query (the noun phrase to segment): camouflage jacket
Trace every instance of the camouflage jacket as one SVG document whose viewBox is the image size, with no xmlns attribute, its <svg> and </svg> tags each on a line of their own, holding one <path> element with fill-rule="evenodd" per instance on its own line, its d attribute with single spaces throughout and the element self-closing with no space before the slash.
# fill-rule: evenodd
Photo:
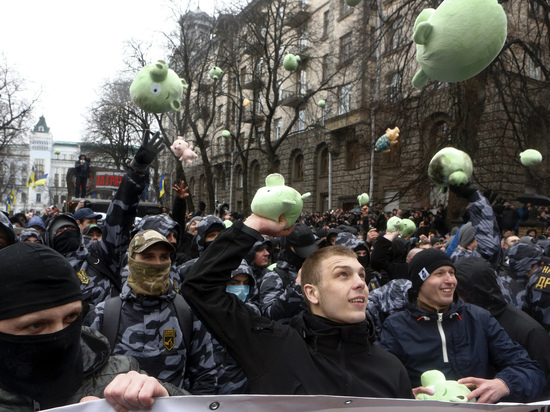
<svg viewBox="0 0 550 412">
<path fill-rule="evenodd" d="M 394 279 L 383 286 L 370 292 L 368 297 L 367 312 L 373 320 L 377 332 L 380 332 L 382 325 L 387 317 L 395 312 L 401 311 L 405 308 L 408 301 L 408 291 L 412 284 L 410 280 L 406 279 Z"/>
<path fill-rule="evenodd" d="M 545 265 L 537 269 L 529 279 L 526 290 L 525 301 L 522 309 L 529 314 L 543 326 L 549 334 L 550 332 L 550 266 Z"/>
<path fill-rule="evenodd" d="M 296 268 L 285 261 L 279 260 L 274 270 L 270 271 L 265 274 L 259 287 L 259 304 L 262 315 L 266 317 L 287 324 L 296 315 L 307 308 L 302 294 L 301 287 L 296 281 L 298 274 Z"/>
<path fill-rule="evenodd" d="M 472 256 L 481 257 L 490 262 L 492 266 L 496 269 L 502 261 L 503 253 L 501 243 L 500 233 L 493 209 L 487 199 L 477 190 L 475 194 L 471 197 L 476 199 L 469 203 L 469 207 L 470 217 L 475 238 L 479 244 L 474 251 L 469 251 L 465 249 L 457 247 L 451 256 L 453 262 L 461 258 Z"/>
<path fill-rule="evenodd" d="M 139 362 L 141 369 L 162 381 L 171 383 L 194 394 L 214 394 L 217 380 L 217 374 L 211 337 L 199 320 L 193 314 L 193 334 L 190 349 L 186 348 L 181 328 L 174 307 L 170 304 L 176 293 L 171 287 L 166 295 L 136 297 L 126 283 L 120 296 L 122 300 L 119 329 L 113 354 L 131 356 Z M 101 331 L 103 326 L 105 303 L 101 303 L 85 318 L 85 323 L 95 329 Z"/>
<path fill-rule="evenodd" d="M 107 266 L 114 276 L 119 277 L 122 260 L 128 248 L 130 232 L 136 215 L 139 198 L 145 186 L 145 175 L 130 171 L 123 179 L 108 209 L 103 229 L 102 239 L 91 244 L 86 248 L 83 241 L 79 250 L 72 256 L 66 256 L 76 270 L 81 283 L 81 288 L 83 295 L 83 301 L 95 305 L 112 296 L 116 296 L 120 292 L 113 281 L 101 271 L 98 266 L 89 264 L 87 257 L 90 252 L 96 257 L 92 261 L 100 261 Z"/>
</svg>

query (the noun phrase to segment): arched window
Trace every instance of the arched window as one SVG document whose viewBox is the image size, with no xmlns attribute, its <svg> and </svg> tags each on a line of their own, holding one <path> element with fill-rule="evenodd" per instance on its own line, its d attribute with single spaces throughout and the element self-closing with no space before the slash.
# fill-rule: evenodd
<svg viewBox="0 0 550 412">
<path fill-rule="evenodd" d="M 257 190 L 260 186 L 260 165 L 257 161 L 252 165 L 251 170 L 251 187 L 253 190 Z"/>
<path fill-rule="evenodd" d="M 235 183 L 237 188 L 243 188 L 244 183 L 243 175 L 243 171 L 241 166 L 240 165 L 236 167 L 235 172 Z"/>
</svg>

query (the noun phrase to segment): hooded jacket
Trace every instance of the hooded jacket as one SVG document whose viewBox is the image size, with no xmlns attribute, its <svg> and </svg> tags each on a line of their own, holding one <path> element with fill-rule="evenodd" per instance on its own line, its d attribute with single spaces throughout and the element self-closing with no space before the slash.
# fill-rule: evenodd
<svg viewBox="0 0 550 412">
<path fill-rule="evenodd" d="M 291 326 L 259 316 L 252 312 L 236 297 L 225 293 L 225 286 L 233 271 L 255 242 L 261 239 L 261 234 L 237 221 L 232 227 L 221 233 L 199 260 L 185 279 L 182 292 L 199 317 L 215 337 L 227 347 L 229 352 L 242 368 L 248 378 L 251 394 L 321 394 L 332 395 L 401 398 L 412 398 L 411 388 L 404 367 L 394 357 L 371 343 L 370 325 L 366 322 L 350 325 L 339 324 L 305 313 L 293 320 Z"/>
<path fill-rule="evenodd" d="M 202 219 L 197 227 L 197 233 L 194 237 L 194 249 L 199 257 L 207 246 L 205 242 L 205 238 L 214 225 L 219 226 L 220 232 L 225 227 L 222 220 L 216 216 L 212 215 L 208 215 Z M 194 258 L 177 267 L 178 277 L 182 282 L 185 277 L 192 267 L 196 262 L 199 258 Z"/>
<path fill-rule="evenodd" d="M 86 396 L 94 396 L 103 398 L 103 393 L 108 384 L 113 380 L 116 375 L 133 371 L 141 372 L 138 363 L 132 358 L 125 356 L 109 356 L 109 345 L 105 337 L 95 330 L 83 326 L 81 336 L 81 344 L 84 372 L 84 376 L 81 387 L 66 401 L 66 405 L 79 403 L 82 398 Z M 33 399 L 27 396 L 6 391 L 0 388 L 0 410 L 8 410 L 14 412 L 33 412 L 37 410 Z M 187 394 L 186 392 L 169 384 L 163 384 L 171 396 L 178 396 Z"/>
<path fill-rule="evenodd" d="M 517 343 L 513 342 L 496 320 L 488 311 L 477 306 L 468 304 L 459 299 L 452 303 L 449 311 L 442 313 L 428 312 L 419 308 L 417 303 L 408 303 L 405 311 L 394 313 L 384 322 L 380 339 L 380 346 L 397 356 L 407 368 L 413 387 L 421 386 L 420 376 L 424 371 L 434 369 L 440 370 L 450 381 L 470 376 L 487 379 L 499 378 L 505 383 L 511 393 L 501 400 L 516 402 L 530 402 L 536 400 L 546 385 L 545 377 L 537 362 L 530 359 L 525 349 Z"/>
</svg>

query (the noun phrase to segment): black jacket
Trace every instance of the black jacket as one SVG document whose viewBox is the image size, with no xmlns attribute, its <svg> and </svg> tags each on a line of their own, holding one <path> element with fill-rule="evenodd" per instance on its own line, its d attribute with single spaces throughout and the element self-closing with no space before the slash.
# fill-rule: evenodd
<svg viewBox="0 0 550 412">
<path fill-rule="evenodd" d="M 366 322 L 350 325 L 338 324 L 305 312 L 295 318 L 288 326 L 254 314 L 236 297 L 225 292 L 226 284 L 231 274 L 256 241 L 262 239 L 259 233 L 237 222 L 230 228 L 222 232 L 204 253 L 185 279 L 182 291 L 185 298 L 214 337 L 227 346 L 229 352 L 240 365 L 248 378 L 251 393 L 262 394 L 320 394 L 350 396 L 399 398 L 412 398 L 411 386 L 405 369 L 395 357 L 371 343 L 371 326 Z"/>
</svg>

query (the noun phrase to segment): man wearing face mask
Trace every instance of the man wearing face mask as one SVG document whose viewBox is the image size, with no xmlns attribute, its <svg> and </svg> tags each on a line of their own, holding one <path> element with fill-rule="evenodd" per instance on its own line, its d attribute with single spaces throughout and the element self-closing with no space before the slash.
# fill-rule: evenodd
<svg viewBox="0 0 550 412">
<path fill-rule="evenodd" d="M 212 215 L 206 215 L 199 223 L 197 227 L 197 233 L 194 238 L 193 249 L 192 255 L 199 256 L 203 253 L 206 248 L 211 244 L 221 231 L 225 229 L 223 222 L 219 217 Z M 182 281 L 198 259 L 198 257 L 186 262 L 178 267 L 179 280 Z"/>
<path fill-rule="evenodd" d="M 188 256 L 178 251 L 178 247 L 181 242 L 181 226 L 169 216 L 164 214 L 146 216 L 138 223 L 131 233 L 131 239 L 138 233 L 148 230 L 154 230 L 164 236 L 168 241 L 174 247 L 174 251 L 170 253 L 171 263 L 170 277 L 175 291 L 179 294 L 179 288 L 181 283 L 177 271 L 177 266 L 182 264 L 189 260 Z M 128 277 L 129 271 L 127 263 L 127 254 L 123 261 L 123 266 L 120 272 L 123 281 Z"/>
<path fill-rule="evenodd" d="M 113 354 L 131 356 L 139 362 L 141 368 L 150 375 L 196 394 L 213 394 L 215 390 L 217 371 L 215 367 L 211 336 L 189 309 L 189 319 L 180 319 L 176 299 L 183 299 L 177 295 L 171 284 L 169 275 L 171 266 L 170 256 L 175 250 L 172 244 L 157 231 L 149 229 L 138 233 L 131 240 L 128 252 L 129 275 L 120 295 L 121 304 L 115 308 L 120 314 L 116 334 L 111 342 Z M 107 335 L 112 324 L 107 325 L 114 316 L 106 311 L 116 310 L 110 305 L 111 299 L 97 305 L 87 317 L 84 323 Z M 189 332 L 191 336 L 183 336 Z M 190 344 L 188 348 L 186 342 Z"/>
<path fill-rule="evenodd" d="M 213 338 L 214 353 L 216 364 L 218 365 L 217 394 L 238 394 L 249 393 L 249 386 L 245 375 L 241 368 L 236 362 L 228 353 L 225 346 Z M 254 288 L 255 281 L 252 269 L 243 258 L 240 266 L 231 273 L 231 279 L 227 281 L 226 288 L 226 292 L 234 295 L 241 301 L 245 303 L 249 310 L 259 316 L 260 314 L 258 307 L 249 300 L 251 290 Z"/>
<path fill-rule="evenodd" d="M 157 131 L 151 138 L 150 133 L 147 129 L 144 133 L 142 143 L 116 192 L 107 212 L 103 228 L 102 240 L 84 246 L 80 228 L 75 219 L 69 214 L 61 214 L 52 219 L 49 223 L 46 230 L 46 244 L 65 256 L 76 271 L 81 282 L 81 286 L 84 302 L 95 305 L 109 297 L 118 295 L 121 290 L 120 268 L 122 267 L 122 260 L 127 250 L 130 237 L 130 233 L 137 211 L 137 204 L 148 180 L 148 166 L 162 149 L 162 139 Z"/>
<path fill-rule="evenodd" d="M 182 395 L 186 393 L 170 385 L 162 386 L 157 380 L 138 373 L 140 369 L 135 360 L 124 356 L 110 357 L 108 344 L 103 336 L 92 330 L 82 326 L 82 296 L 78 279 L 73 269 L 63 256 L 44 245 L 27 242 L 19 242 L 0 251 L 0 271 L 2 275 L 2 287 L 0 291 L 0 382 L 0 410 L 19 411 L 36 411 L 80 402 L 84 397 L 103 397 L 119 411 L 142 409 L 151 406 L 156 396 Z"/>
<path fill-rule="evenodd" d="M 302 223 L 296 223 L 290 235 L 281 238 L 277 264 L 275 268 L 265 274 L 259 286 L 259 303 L 262 316 L 284 323 L 288 323 L 290 319 L 307 308 L 302 293 L 301 287 L 296 281 L 300 268 L 307 257 L 317 249 L 316 240 L 310 228 Z"/>
</svg>

